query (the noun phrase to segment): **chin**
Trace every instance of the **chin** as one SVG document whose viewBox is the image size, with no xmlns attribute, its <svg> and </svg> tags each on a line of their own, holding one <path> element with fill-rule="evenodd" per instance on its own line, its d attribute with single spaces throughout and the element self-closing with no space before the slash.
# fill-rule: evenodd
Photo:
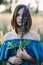
<svg viewBox="0 0 43 65">
<path fill-rule="evenodd" d="M 21 26 L 21 24 L 17 24 L 20 26 Z"/>
</svg>

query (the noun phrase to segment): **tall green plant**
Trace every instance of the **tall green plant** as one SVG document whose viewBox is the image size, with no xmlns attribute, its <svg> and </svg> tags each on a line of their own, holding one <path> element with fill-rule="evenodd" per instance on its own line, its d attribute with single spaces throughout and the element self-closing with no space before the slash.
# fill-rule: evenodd
<svg viewBox="0 0 43 65">
<path fill-rule="evenodd" d="M 4 34 L 7 32 L 8 32 L 7 26 L 6 25 L 2 25 L 1 27 L 0 25 L 0 30 L 2 30 Z"/>
<path fill-rule="evenodd" d="M 38 32 L 40 36 L 41 41 L 43 44 L 43 34 L 40 30 L 39 28 L 38 31 Z"/>
<path fill-rule="evenodd" d="M 4 1 L 5 0 L 0 0 L 0 4 L 2 4 Z"/>
</svg>

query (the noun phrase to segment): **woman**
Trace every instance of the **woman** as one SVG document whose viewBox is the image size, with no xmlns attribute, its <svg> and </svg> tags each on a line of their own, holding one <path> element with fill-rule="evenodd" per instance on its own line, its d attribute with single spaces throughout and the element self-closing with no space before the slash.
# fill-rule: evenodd
<svg viewBox="0 0 43 65">
<path fill-rule="evenodd" d="M 0 50 L 0 60 L 7 60 L 8 61 L 10 65 L 16 64 L 27 65 L 39 65 L 41 61 L 42 63 L 43 59 L 43 57 L 42 59 L 43 56 L 42 52 L 43 54 L 43 46 L 41 44 L 39 35 L 35 32 L 34 31 L 30 31 L 32 23 L 32 21 L 28 7 L 24 5 L 18 5 L 15 10 L 12 18 L 11 25 L 12 26 L 13 30 L 5 35 L 4 41 L 2 46 Z M 13 56 L 13 57 L 12 58 L 12 56 Z M 36 60 L 35 61 L 35 59 L 36 59 Z"/>
</svg>

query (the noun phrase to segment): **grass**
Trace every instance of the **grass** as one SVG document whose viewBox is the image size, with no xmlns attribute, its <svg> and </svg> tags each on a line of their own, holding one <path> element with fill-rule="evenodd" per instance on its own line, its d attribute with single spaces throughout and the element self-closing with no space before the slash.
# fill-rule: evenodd
<svg viewBox="0 0 43 65">
<path fill-rule="evenodd" d="M 39 33 L 42 44 L 43 44 L 43 33 L 39 30 L 41 29 L 38 29 L 38 33 Z"/>
</svg>

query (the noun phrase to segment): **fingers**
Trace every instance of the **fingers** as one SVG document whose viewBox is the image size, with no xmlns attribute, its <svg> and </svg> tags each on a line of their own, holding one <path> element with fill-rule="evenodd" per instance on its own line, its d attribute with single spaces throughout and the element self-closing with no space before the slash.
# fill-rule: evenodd
<svg viewBox="0 0 43 65">
<path fill-rule="evenodd" d="M 16 56 L 16 59 L 22 61 L 22 59 L 20 57 Z"/>
<path fill-rule="evenodd" d="M 17 51 L 18 53 L 23 50 L 19 47 L 19 49 Z"/>
<path fill-rule="evenodd" d="M 21 64 L 22 63 L 22 59 L 19 57 L 17 57 L 16 60 L 16 64 Z"/>
<path fill-rule="evenodd" d="M 23 48 L 23 52 L 21 48 L 20 47 L 17 51 L 18 54 L 24 52 L 26 50 L 24 49 Z"/>
<path fill-rule="evenodd" d="M 20 47 L 17 51 L 17 55 L 19 55 L 25 51 L 23 48 L 23 52 L 21 48 Z"/>
<path fill-rule="evenodd" d="M 21 51 L 18 49 L 17 52 L 18 53 Z"/>
<path fill-rule="evenodd" d="M 17 57 L 20 57 L 20 53 L 17 53 Z"/>
<path fill-rule="evenodd" d="M 22 64 L 22 62 L 18 62 L 17 60 L 16 64 Z"/>
<path fill-rule="evenodd" d="M 17 55 L 20 55 L 18 54 L 22 53 L 22 51 L 20 47 L 17 51 Z"/>
<path fill-rule="evenodd" d="M 20 47 L 17 51 L 17 56 L 21 58 L 25 55 L 23 54 L 26 54 L 26 50 L 24 48 L 22 52 L 21 48 Z"/>
</svg>

